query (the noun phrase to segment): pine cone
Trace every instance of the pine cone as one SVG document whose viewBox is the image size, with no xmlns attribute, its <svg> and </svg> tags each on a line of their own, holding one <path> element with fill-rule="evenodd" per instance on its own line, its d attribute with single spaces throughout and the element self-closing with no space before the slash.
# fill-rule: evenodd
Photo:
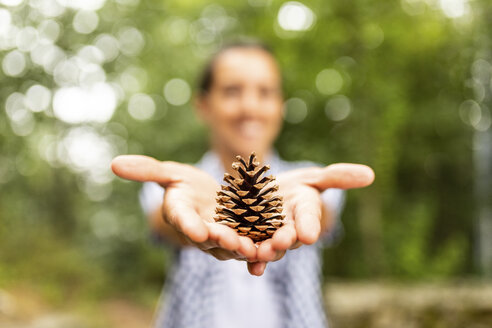
<svg viewBox="0 0 492 328">
<path fill-rule="evenodd" d="M 262 241 L 271 237 L 278 228 L 282 226 L 285 215 L 282 215 L 282 197 L 274 194 L 278 189 L 278 185 L 273 185 L 269 183 L 275 180 L 273 175 L 261 177 L 270 167 L 267 165 L 260 168 L 254 152 L 250 155 L 248 164 L 241 156 L 236 156 L 237 162 L 232 163 L 232 168 L 239 172 L 239 177 L 235 177 L 227 173 L 224 174 L 224 180 L 229 185 L 222 185 L 221 190 L 217 192 L 217 204 L 215 221 L 219 223 L 224 224 L 236 230 L 239 235 L 250 237 L 255 242 Z"/>
</svg>

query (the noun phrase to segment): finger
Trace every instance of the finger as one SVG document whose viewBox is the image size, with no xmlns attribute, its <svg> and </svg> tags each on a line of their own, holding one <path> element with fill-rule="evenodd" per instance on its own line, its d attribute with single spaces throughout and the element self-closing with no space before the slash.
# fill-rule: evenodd
<svg viewBox="0 0 492 328">
<path fill-rule="evenodd" d="M 266 263 L 264 262 L 248 262 L 247 264 L 248 270 L 251 275 L 260 276 L 264 273 L 266 267 Z"/>
<path fill-rule="evenodd" d="M 178 180 L 181 164 L 174 162 L 161 162 L 151 157 L 139 155 L 123 155 L 117 157 L 112 160 L 111 167 L 114 173 L 120 177 L 129 180 L 144 182 L 147 181 L 153 181 L 165 186 Z"/>
<path fill-rule="evenodd" d="M 276 254 L 276 250 L 273 248 L 271 239 L 268 239 L 258 244 L 257 255 L 258 261 L 268 262 L 273 260 L 275 258 Z"/>
<path fill-rule="evenodd" d="M 328 166 L 316 172 L 317 177 L 313 177 L 314 181 L 310 184 L 321 191 L 331 188 L 338 188 L 342 189 L 359 188 L 370 185 L 374 181 L 375 175 L 372 169 L 365 165 L 358 164 L 336 163 Z"/>
<path fill-rule="evenodd" d="M 256 259 L 257 255 L 257 251 L 256 247 L 253 242 L 250 238 L 244 236 L 240 236 L 239 239 L 240 244 L 238 250 L 238 252 L 251 261 Z"/>
<path fill-rule="evenodd" d="M 296 249 L 303 245 L 300 241 L 295 242 L 289 249 L 292 250 Z"/>
<path fill-rule="evenodd" d="M 260 245 L 259 245 L 257 253 L 258 260 L 261 262 L 271 262 L 276 261 L 280 259 L 284 256 L 285 252 L 285 250 L 278 251 L 274 249 L 271 239 L 263 241 Z"/>
<path fill-rule="evenodd" d="M 297 234 L 296 229 L 293 223 L 287 223 L 277 230 L 272 237 L 272 245 L 275 250 L 284 250 L 288 249 L 296 242 L 297 238 Z"/>
<path fill-rule="evenodd" d="M 186 236 L 184 236 L 184 240 L 185 239 L 187 243 L 184 245 L 191 245 L 203 251 L 207 251 L 214 248 L 218 248 L 220 247 L 216 242 L 211 240 L 207 240 L 203 242 L 195 242 Z"/>
<path fill-rule="evenodd" d="M 203 243 L 209 239 L 209 230 L 208 228 L 195 210 L 185 205 L 175 205 L 170 212 L 167 218 L 168 222 L 179 231 L 189 238 L 192 242 L 199 243 Z"/>
<path fill-rule="evenodd" d="M 320 235 L 321 231 L 321 204 L 319 199 L 314 199 L 310 198 L 296 204 L 294 210 L 294 216 L 295 226 L 297 234 L 297 238 L 301 243 L 310 245 L 317 241 Z"/>
<path fill-rule="evenodd" d="M 221 247 L 230 251 L 235 251 L 239 249 L 240 244 L 239 237 L 235 231 L 228 227 L 224 225 L 216 223 L 206 223 L 209 231 L 209 238 L 217 243 Z"/>
</svg>

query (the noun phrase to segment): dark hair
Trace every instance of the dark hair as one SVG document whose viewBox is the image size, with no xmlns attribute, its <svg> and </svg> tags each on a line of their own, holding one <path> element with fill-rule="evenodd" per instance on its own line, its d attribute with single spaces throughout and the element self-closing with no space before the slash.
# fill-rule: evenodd
<svg viewBox="0 0 492 328">
<path fill-rule="evenodd" d="M 217 59 L 220 55 L 228 50 L 236 48 L 243 49 L 255 49 L 262 50 L 273 56 L 274 56 L 273 50 L 267 45 L 259 41 L 255 40 L 242 40 L 228 43 L 222 46 L 218 51 L 214 53 L 205 65 L 199 77 L 197 85 L 198 87 L 198 94 L 203 95 L 207 93 L 210 89 L 213 83 L 213 73 L 215 64 Z"/>
</svg>

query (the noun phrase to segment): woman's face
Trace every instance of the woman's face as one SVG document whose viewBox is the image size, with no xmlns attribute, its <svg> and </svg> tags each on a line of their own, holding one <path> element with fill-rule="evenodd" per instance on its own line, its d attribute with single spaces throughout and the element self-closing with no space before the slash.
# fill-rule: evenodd
<svg viewBox="0 0 492 328">
<path fill-rule="evenodd" d="M 281 86 L 281 76 L 277 65 L 272 55 L 262 49 L 248 48 L 232 48 L 225 51 L 217 57 L 213 70 L 213 80 L 209 92 L 198 100 L 198 107 L 200 115 L 211 129 L 213 144 L 222 150 L 246 156 L 252 151 L 256 151 L 260 156 L 270 149 L 281 128 L 283 105 Z"/>
</svg>

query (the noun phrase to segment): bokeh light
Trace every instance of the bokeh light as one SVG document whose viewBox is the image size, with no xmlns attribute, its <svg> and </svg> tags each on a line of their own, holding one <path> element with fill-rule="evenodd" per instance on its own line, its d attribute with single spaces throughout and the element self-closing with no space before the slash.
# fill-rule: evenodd
<svg viewBox="0 0 492 328">
<path fill-rule="evenodd" d="M 36 64 L 42 67 L 46 73 L 51 75 L 55 69 L 57 65 L 65 59 L 66 55 L 64 51 L 59 47 L 53 44 L 40 44 L 31 51 L 31 60 Z"/>
<path fill-rule="evenodd" d="M 363 27 L 362 34 L 365 46 L 370 49 L 374 49 L 378 47 L 383 43 L 384 39 L 384 33 L 380 26 L 376 24 L 369 24 Z"/>
<path fill-rule="evenodd" d="M 138 55 L 143 48 L 145 43 L 144 37 L 141 32 L 137 29 L 133 27 L 124 27 L 119 30 L 118 35 L 118 39 L 120 47 L 121 52 L 128 56 L 134 56 Z"/>
<path fill-rule="evenodd" d="M 175 78 L 167 82 L 164 87 L 164 96 L 167 102 L 172 105 L 176 106 L 180 106 L 186 104 L 190 100 L 191 94 L 191 89 L 188 83 L 184 79 Z"/>
<path fill-rule="evenodd" d="M 171 17 L 164 23 L 162 28 L 165 35 L 168 40 L 173 44 L 177 45 L 181 44 L 185 42 L 188 36 L 188 29 L 190 24 L 187 20 L 179 17 Z"/>
<path fill-rule="evenodd" d="M 344 82 L 342 75 L 335 69 L 331 68 L 329 69 L 325 69 L 320 72 L 316 77 L 316 86 L 320 93 L 327 95 L 331 95 L 335 94 L 341 90 L 343 86 Z"/>
<path fill-rule="evenodd" d="M 24 54 L 17 50 L 15 50 L 8 53 L 3 59 L 2 64 L 2 68 L 4 73 L 9 76 L 16 77 L 22 76 L 25 71 L 26 67 L 26 59 Z"/>
<path fill-rule="evenodd" d="M 7 32 L 10 26 L 11 22 L 11 15 L 9 11 L 5 9 L 0 8 L 0 34 L 3 34 Z"/>
<path fill-rule="evenodd" d="M 303 4 L 299 2 L 294 1 L 290 1 L 283 4 L 279 10 L 277 19 L 279 26 L 283 29 L 287 31 L 304 31 L 309 29 L 313 26 L 315 19 L 315 15 L 312 10 Z"/>
<path fill-rule="evenodd" d="M 123 71 L 119 77 L 118 81 L 124 91 L 131 94 L 140 92 L 146 87 L 148 79 L 148 75 L 146 71 L 140 67 L 136 66 L 129 66 Z"/>
<path fill-rule="evenodd" d="M 341 121 L 347 118 L 351 111 L 351 103 L 349 99 L 345 96 L 341 95 L 338 95 L 328 100 L 325 106 L 325 113 L 330 120 L 337 121 Z"/>
<path fill-rule="evenodd" d="M 154 115 L 156 107 L 155 103 L 151 96 L 144 94 L 136 94 L 132 95 L 128 103 L 128 112 L 134 119 L 139 120 L 146 120 L 150 119 Z"/>
<path fill-rule="evenodd" d="M 40 112 L 46 110 L 50 104 L 51 100 L 51 91 L 47 87 L 40 85 L 32 85 L 27 91 L 25 97 L 25 104 L 31 111 L 36 112 Z"/>
<path fill-rule="evenodd" d="M 38 35 L 38 31 L 34 28 L 30 26 L 27 26 L 22 29 L 17 33 L 16 38 L 16 45 L 18 49 L 25 52 L 30 51 L 37 45 L 39 37 Z"/>
<path fill-rule="evenodd" d="M 116 109 L 117 101 L 116 93 L 110 85 L 106 83 L 97 83 L 89 87 L 63 87 L 57 90 L 54 95 L 53 104 L 54 113 L 57 118 L 67 123 L 76 124 L 78 123 L 91 122 L 103 123 L 109 121 Z"/>
<path fill-rule="evenodd" d="M 59 3 L 66 7 L 76 9 L 89 10 L 94 11 L 100 9 L 105 4 L 106 0 L 57 0 Z"/>
<path fill-rule="evenodd" d="M 302 122 L 306 117 L 308 112 L 308 108 L 306 103 L 303 99 L 294 97 L 287 100 L 284 105 L 284 118 L 288 123 L 296 124 Z"/>
<path fill-rule="evenodd" d="M 114 154 L 114 150 L 110 143 L 92 128 L 88 127 L 75 127 L 68 130 L 68 131 L 63 138 L 59 155 L 61 159 L 70 165 L 75 170 L 90 171 L 97 175 L 100 173 L 108 172 L 109 168 L 109 164 Z"/>
<path fill-rule="evenodd" d="M 89 86 L 106 81 L 106 76 L 105 72 L 102 67 L 96 64 L 91 63 L 87 63 L 84 65 L 82 65 L 79 78 L 79 84 L 82 86 Z"/>
<path fill-rule="evenodd" d="M 119 43 L 117 39 L 113 36 L 109 34 L 101 34 L 96 37 L 94 42 L 94 46 L 101 50 L 104 56 L 104 62 L 110 62 L 116 59 L 119 54 Z"/>
<path fill-rule="evenodd" d="M 58 86 L 68 86 L 77 84 L 80 73 L 80 69 L 75 58 L 72 58 L 60 61 L 56 66 L 54 70 L 53 75 L 55 81 Z"/>
<path fill-rule="evenodd" d="M 25 95 L 16 92 L 11 94 L 7 99 L 5 105 L 5 109 L 8 116 L 10 120 L 10 123 L 12 130 L 16 135 L 25 137 L 33 132 L 35 125 L 35 121 L 32 113 L 27 107 L 25 103 Z"/>
<path fill-rule="evenodd" d="M 49 19 L 47 20 L 43 20 L 39 25 L 37 29 L 39 33 L 41 41 L 45 43 L 53 43 L 57 41 L 60 35 L 61 31 L 61 29 L 60 24 L 53 20 Z"/>
<path fill-rule="evenodd" d="M 99 18 L 97 14 L 93 11 L 88 11 L 82 10 L 77 12 L 73 19 L 73 27 L 76 32 L 83 34 L 89 34 L 93 32 L 97 27 L 99 22 Z"/>
<path fill-rule="evenodd" d="M 5 5 L 8 6 L 16 6 L 20 5 L 23 1 L 24 0 L 0 0 L 0 3 Z"/>
<path fill-rule="evenodd" d="M 102 64 L 105 60 L 105 58 L 104 54 L 102 50 L 94 46 L 90 45 L 86 45 L 81 48 L 80 49 L 77 53 L 77 57 L 87 62 L 88 63 L 93 63 L 98 65 Z"/>
<path fill-rule="evenodd" d="M 442 9 L 445 15 L 451 18 L 457 18 L 465 15 L 468 14 L 468 13 L 470 9 L 469 4 L 467 0 L 440 0 L 439 2 Z"/>
<path fill-rule="evenodd" d="M 478 124 L 480 121 L 482 116 L 481 111 L 480 105 L 474 100 L 469 99 L 465 101 L 460 105 L 459 110 L 460 117 L 464 123 L 474 126 Z"/>
<path fill-rule="evenodd" d="M 29 3 L 30 6 L 37 9 L 42 15 L 48 18 L 54 18 L 60 16 L 65 13 L 65 8 L 64 4 L 61 3 L 61 1 L 55 0 L 31 0 Z"/>
</svg>

